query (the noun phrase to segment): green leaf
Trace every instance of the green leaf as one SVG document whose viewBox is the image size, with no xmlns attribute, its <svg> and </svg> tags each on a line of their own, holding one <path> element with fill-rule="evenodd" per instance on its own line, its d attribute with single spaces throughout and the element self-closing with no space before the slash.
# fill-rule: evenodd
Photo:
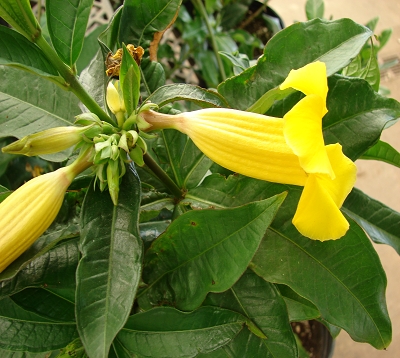
<svg viewBox="0 0 400 358">
<path fill-rule="evenodd" d="M 314 319 L 319 318 L 320 314 L 318 310 L 313 303 L 307 300 L 303 297 L 299 295 L 288 286 L 278 284 L 276 285 L 286 304 L 290 321 L 302 321 Z"/>
<path fill-rule="evenodd" d="M 70 67 L 74 65 L 78 58 L 82 49 L 85 34 L 91 9 L 93 4 L 93 0 L 70 0 L 68 1 L 46 0 L 46 10 L 47 24 L 54 49 L 63 61 L 65 63 Z"/>
<path fill-rule="evenodd" d="M 0 66 L 0 111 L 2 114 L 0 118 L 0 137 L 12 136 L 19 138 L 38 131 L 61 126 L 70 126 L 74 120 L 74 116 L 81 112 L 78 105 L 79 100 L 72 93 L 63 91 L 62 89 L 46 80 L 32 74 L 12 68 Z M 43 156 L 43 158 L 54 161 L 63 161 L 67 159 L 72 150 L 61 152 Z"/>
<path fill-rule="evenodd" d="M 104 57 L 106 57 L 109 52 L 119 47 L 117 43 L 118 36 L 120 23 L 122 12 L 123 7 L 121 5 L 116 11 L 108 24 L 106 29 L 100 34 L 98 40 L 102 50 Z"/>
<path fill-rule="evenodd" d="M 310 240 L 301 236 L 292 225 L 285 224 L 276 224 L 269 230 L 253 260 L 252 269 L 268 281 L 285 284 L 302 296 L 314 303 L 320 312 L 323 319 L 346 330 L 356 342 L 366 342 L 378 349 L 385 349 L 391 341 L 391 326 L 386 307 L 385 299 L 386 277 L 376 252 L 362 230 L 351 221 L 351 226 L 347 234 L 337 241 L 319 242 Z"/>
<path fill-rule="evenodd" d="M 101 108 L 106 110 L 106 101 L 105 96 L 106 90 L 106 86 L 109 80 L 105 72 L 105 66 L 103 56 L 101 51 L 99 50 L 96 55 L 91 61 L 87 67 L 83 70 L 80 76 L 80 81 L 88 93 L 99 104 Z M 86 108 L 86 112 L 88 111 Z"/>
<path fill-rule="evenodd" d="M 174 179 L 178 186 L 184 189 L 191 188 L 197 186 L 204 177 L 213 162 L 200 151 L 189 137 L 175 130 L 163 130 L 160 136 L 153 146 L 154 151 L 160 164 L 170 177 Z"/>
<path fill-rule="evenodd" d="M 40 288 L 28 288 L 11 296 L 11 299 L 19 306 L 26 310 L 34 313 L 49 320 L 57 321 L 74 322 L 75 320 L 75 307 L 74 303 L 63 298 L 46 289 Z"/>
<path fill-rule="evenodd" d="M 89 356 L 98 357 L 107 357 L 112 341 L 124 324 L 130 313 L 141 273 L 142 243 L 138 231 L 138 214 L 140 202 L 140 181 L 133 167 L 129 167 L 120 184 L 119 200 L 118 205 L 114 206 L 108 192 L 102 193 L 91 185 L 86 197 L 82 208 L 81 225 L 82 229 L 80 248 L 82 255 L 77 271 L 76 312 L 78 328 L 82 341 Z"/>
<path fill-rule="evenodd" d="M 364 152 L 378 141 L 383 129 L 393 125 L 400 117 L 400 103 L 393 99 L 386 98 L 378 94 L 362 79 L 343 77 L 339 75 L 335 75 L 328 79 L 328 83 L 329 89 L 327 101 L 327 106 L 329 110 L 323 120 L 323 128 L 325 143 L 329 144 L 338 142 L 342 144 L 345 155 L 354 160 L 360 157 Z"/>
<path fill-rule="evenodd" d="M 268 338 L 262 341 L 270 355 L 273 357 L 297 357 L 297 348 L 294 336 L 290 324 L 285 302 L 276 287 L 272 284 L 262 279 L 249 269 L 231 289 L 221 294 L 209 294 L 203 305 L 211 305 L 229 309 L 240 313 L 249 318 L 262 333 Z"/>
<path fill-rule="evenodd" d="M 400 219 L 400 213 L 397 212 L 383 204 L 371 198 L 359 190 L 354 188 L 343 204 L 343 211 L 345 212 L 363 228 L 372 240 L 376 243 L 387 244 L 393 247 L 399 255 L 400 253 L 400 229 L 399 225 Z"/>
<path fill-rule="evenodd" d="M 200 87 L 188 84 L 179 83 L 179 84 L 164 85 L 156 90 L 147 98 L 150 102 L 155 103 L 160 107 L 161 107 L 171 102 L 182 100 L 191 101 L 203 108 L 218 107 L 226 107 L 228 106 L 225 100 L 217 92 L 204 89 Z"/>
<path fill-rule="evenodd" d="M 324 12 L 324 0 L 307 0 L 305 7 L 306 15 L 308 20 L 311 20 L 315 18 L 323 18 Z"/>
<path fill-rule="evenodd" d="M 1 284 L 0 289 L 0 297 L 7 296 L 18 292 L 27 287 L 70 287 L 75 287 L 75 272 L 79 257 L 78 244 L 78 239 L 65 239 L 61 238 L 59 241 L 51 242 L 47 245 L 43 244 L 40 239 L 26 252 L 15 261 L 4 271 L 0 275 Z"/>
<path fill-rule="evenodd" d="M 169 302 L 180 309 L 189 310 L 197 308 L 205 298 L 208 292 L 221 292 L 229 289 L 246 269 L 257 248 L 267 228 L 285 197 L 284 193 L 266 200 L 252 203 L 245 206 L 217 211 L 211 210 L 190 211 L 176 218 L 163 235 L 157 239 L 146 253 L 143 279 L 148 285 L 140 294 L 139 303 L 146 304 L 146 300 L 152 305 L 157 305 L 163 302 Z M 193 277 L 198 277 L 194 285 Z"/>
<path fill-rule="evenodd" d="M 141 63 L 141 75 L 142 83 L 144 88 L 141 89 L 143 93 L 143 97 L 146 98 L 151 94 L 158 88 L 165 84 L 165 73 L 163 68 L 161 64 L 157 62 L 147 59 L 143 59 Z"/>
<path fill-rule="evenodd" d="M 140 71 L 138 66 L 136 62 L 131 55 L 123 43 L 123 53 L 121 65 L 120 70 L 120 81 L 123 94 L 124 101 L 128 117 L 135 111 L 139 101 L 140 93 Z"/>
<path fill-rule="evenodd" d="M 15 0 L 11 1 L 2 1 L 0 5 L 0 16 L 7 22 L 21 33 L 30 40 L 34 41 L 34 39 L 41 31 L 39 26 L 33 13 L 30 2 L 27 0 Z"/>
<path fill-rule="evenodd" d="M 165 30 L 174 18 L 178 10 L 182 0 L 155 0 L 151 1 L 131 0 L 125 0 L 122 12 L 119 34 L 119 43 L 132 44 L 136 46 L 140 45 L 144 48 L 148 48 L 156 33 Z"/>
<path fill-rule="evenodd" d="M 376 144 L 367 150 L 359 159 L 373 160 L 377 160 L 382 161 L 400 168 L 400 153 L 394 148 L 389 144 L 380 140 Z"/>
<path fill-rule="evenodd" d="M 263 95 L 252 105 L 246 110 L 254 113 L 265 114 L 268 110 L 274 103 L 276 101 L 284 99 L 289 95 L 295 92 L 293 89 L 289 88 L 284 90 L 279 90 L 281 88 L 277 87 L 268 91 Z"/>
<path fill-rule="evenodd" d="M 345 66 L 356 56 L 372 33 L 369 29 L 348 19 L 342 19 L 334 21 L 327 21 L 319 19 L 315 19 L 304 23 L 295 23 L 276 34 L 267 44 L 264 50 L 264 55 L 258 60 L 257 65 L 248 69 L 238 76 L 230 78 L 218 86 L 218 92 L 224 96 L 232 108 L 245 110 L 255 103 L 258 99 L 268 91 L 280 85 L 292 69 L 300 68 L 307 64 L 318 60 L 326 63 L 328 75 L 332 75 Z"/>
<path fill-rule="evenodd" d="M 4 350 L 0 349 L 0 356 L 3 358 L 49 358 L 51 353 L 51 352 L 34 353 L 17 351 Z"/>
<path fill-rule="evenodd" d="M 23 36 L 17 32 L 4 26 L 0 26 L 0 65 L 12 66 L 35 74 L 41 76 L 54 78 L 58 77 L 58 72 L 48 60 L 40 48 L 29 41 Z"/>
<path fill-rule="evenodd" d="M 213 307 L 202 307 L 195 311 L 190 313 L 185 313 L 169 307 L 162 307 L 153 309 L 143 313 L 136 314 L 130 317 L 124 328 L 120 331 L 117 337 L 120 342 L 124 345 L 126 349 L 141 356 L 156 358 L 159 357 L 193 357 L 200 353 L 206 353 L 214 350 L 230 342 L 242 329 L 246 319 L 238 313 L 229 310 Z"/>
<path fill-rule="evenodd" d="M 45 320 L 38 316 L 32 313 L 28 313 L 19 307 L 8 298 L 2 298 L 0 306 L 0 347 L 9 350 L 35 352 L 45 352 L 63 347 L 78 336 L 75 323 L 59 322 L 53 322 Z"/>
</svg>

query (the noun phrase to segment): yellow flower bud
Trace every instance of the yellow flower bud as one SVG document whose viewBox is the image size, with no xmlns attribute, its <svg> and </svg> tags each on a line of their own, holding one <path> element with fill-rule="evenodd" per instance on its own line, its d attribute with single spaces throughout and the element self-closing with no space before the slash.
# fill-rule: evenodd
<svg viewBox="0 0 400 358">
<path fill-rule="evenodd" d="M 65 192 L 75 176 L 92 164 L 81 158 L 70 165 L 53 172 L 36 177 L 29 181 L 19 188 L 4 200 L 0 205 L 0 273 L 36 241 L 51 224 L 56 217 L 59 211 L 63 201 Z"/>
<path fill-rule="evenodd" d="M 120 86 L 119 81 L 115 81 L 114 83 L 110 82 L 109 83 L 107 87 L 106 97 L 106 101 L 108 106 L 112 113 L 116 114 L 116 116 L 118 112 L 122 112 L 124 113 L 126 111 L 124 102 L 121 91 L 120 90 Z"/>
<path fill-rule="evenodd" d="M 56 127 L 26 136 L 2 148 L 3 153 L 18 154 L 22 154 L 28 156 L 35 156 L 59 152 L 69 148 L 74 145 L 78 144 L 82 139 L 82 134 L 94 125 L 84 127 L 76 127 L 72 126 L 64 127 Z"/>
</svg>

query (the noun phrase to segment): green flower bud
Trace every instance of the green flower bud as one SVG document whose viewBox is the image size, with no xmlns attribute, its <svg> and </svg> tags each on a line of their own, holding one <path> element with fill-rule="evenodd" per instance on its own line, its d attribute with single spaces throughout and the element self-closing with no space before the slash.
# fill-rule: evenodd
<svg viewBox="0 0 400 358">
<path fill-rule="evenodd" d="M 138 165 L 142 167 L 144 164 L 143 156 L 143 152 L 141 148 L 138 146 L 136 146 L 130 150 L 129 155 L 132 160 Z"/>
<path fill-rule="evenodd" d="M 119 161 L 110 160 L 108 163 L 107 168 L 107 182 L 109 190 L 110 195 L 114 205 L 118 205 L 119 185 L 120 172 L 119 169 Z"/>
<path fill-rule="evenodd" d="M 2 148 L 3 153 L 18 154 L 22 154 L 28 156 L 35 156 L 59 152 L 79 143 L 82 139 L 82 134 L 91 129 L 94 124 L 84 127 L 73 127 L 75 126 L 53 128 L 29 135 L 9 145 Z"/>
</svg>

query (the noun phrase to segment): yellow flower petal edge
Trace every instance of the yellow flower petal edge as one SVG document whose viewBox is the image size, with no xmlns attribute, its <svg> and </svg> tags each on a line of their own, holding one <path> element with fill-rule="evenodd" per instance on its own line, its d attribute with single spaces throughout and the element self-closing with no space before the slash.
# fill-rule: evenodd
<svg viewBox="0 0 400 358">
<path fill-rule="evenodd" d="M 355 164 L 343 154 L 340 144 L 335 144 L 326 146 L 328 155 L 336 175 L 334 180 L 330 179 L 327 175 L 314 174 L 310 174 L 304 188 L 294 217 L 292 222 L 302 235 L 312 239 L 321 241 L 338 239 L 345 235 L 350 225 L 339 209 L 355 183 L 357 170 Z"/>
<path fill-rule="evenodd" d="M 27 249 L 31 246 L 34 242 L 50 225 L 58 214 L 63 201 L 65 192 L 76 175 L 91 165 L 89 162 L 77 160 L 69 166 L 50 173 L 45 174 L 30 180 L 19 188 L 4 200 L 0 205 L 0 216 L 1 220 L 0 233 L 0 273 Z"/>
<path fill-rule="evenodd" d="M 306 95 L 314 94 L 319 96 L 325 100 L 328 92 L 327 77 L 326 67 L 325 63 L 318 61 L 308 64 L 301 68 L 296 70 L 291 70 L 285 81 L 280 85 L 280 89 L 283 90 L 289 88 L 293 88 L 302 92 Z"/>
<path fill-rule="evenodd" d="M 299 158 L 300 164 L 306 173 L 313 173 L 328 174 L 333 180 L 335 176 L 326 152 L 322 131 L 322 118 L 324 115 L 325 100 L 319 96 L 311 94 L 299 101 L 284 117 L 284 135 L 287 143 Z"/>
</svg>

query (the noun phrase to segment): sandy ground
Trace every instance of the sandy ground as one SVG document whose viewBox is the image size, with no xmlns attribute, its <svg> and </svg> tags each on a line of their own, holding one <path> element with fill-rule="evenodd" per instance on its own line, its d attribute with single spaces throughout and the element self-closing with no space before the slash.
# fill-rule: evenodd
<svg viewBox="0 0 400 358">
<path fill-rule="evenodd" d="M 400 358 L 400 287 L 399 283 L 400 261 L 399 255 L 390 247 L 382 245 L 375 245 L 387 275 L 388 282 L 387 293 L 387 301 L 389 313 L 393 326 L 393 338 L 392 343 L 386 351 L 378 351 L 367 344 L 357 343 L 351 340 L 347 333 L 342 331 L 336 341 L 333 358 L 382 358 Z M 379 53 L 379 59 L 381 63 L 392 57 L 400 58 L 400 0 L 325 0 L 325 18 L 333 17 L 333 19 L 348 17 L 359 23 L 364 24 L 373 18 L 379 15 L 379 21 L 376 30 L 378 34 L 384 29 L 392 28 L 393 32 L 391 39 L 384 49 Z M 359 160 L 357 164 L 359 170 L 358 174 L 357 187 L 372 197 L 400 212 L 400 169 L 381 162 Z M 287 26 L 295 21 L 306 21 L 304 7 L 307 0 L 270 0 L 269 4 L 283 19 Z M 400 101 L 400 64 L 399 71 L 391 71 L 382 79 L 381 84 L 391 91 L 390 97 Z M 400 122 L 383 132 L 382 139 L 400 151 Z"/>
</svg>

